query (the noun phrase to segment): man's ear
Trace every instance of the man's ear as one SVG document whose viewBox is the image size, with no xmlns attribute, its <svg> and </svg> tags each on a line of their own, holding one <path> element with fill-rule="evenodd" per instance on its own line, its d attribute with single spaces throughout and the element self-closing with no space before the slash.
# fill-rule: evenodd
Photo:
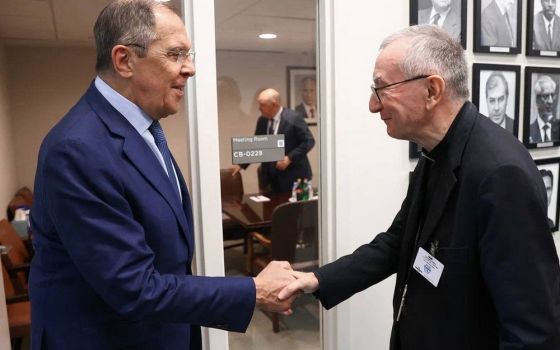
<svg viewBox="0 0 560 350">
<path fill-rule="evenodd" d="M 131 77 L 133 73 L 132 68 L 132 53 L 129 47 L 122 45 L 117 45 L 112 48 L 111 55 L 114 71 L 115 69 L 116 74 L 124 78 L 127 78 Z"/>
<path fill-rule="evenodd" d="M 428 84 L 428 93 L 426 99 L 426 106 L 428 110 L 433 109 L 436 105 L 440 103 L 440 102 L 444 96 L 446 88 L 446 84 L 444 79 L 438 75 L 432 75 L 427 78 Z"/>
</svg>

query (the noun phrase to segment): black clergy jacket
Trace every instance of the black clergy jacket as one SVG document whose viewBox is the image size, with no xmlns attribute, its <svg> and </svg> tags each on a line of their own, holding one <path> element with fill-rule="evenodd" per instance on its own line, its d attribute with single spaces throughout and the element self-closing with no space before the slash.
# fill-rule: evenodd
<svg viewBox="0 0 560 350">
<path fill-rule="evenodd" d="M 355 251 L 315 271 L 320 288 L 315 294 L 327 309 L 395 273 L 397 277 L 393 300 L 394 322 L 391 339 L 391 350 L 506 350 L 521 349 L 560 350 L 560 265 L 547 222 L 547 199 L 543 183 L 534 162 L 524 146 L 507 131 L 494 124 L 484 116 L 470 102 L 466 102 L 458 114 L 444 139 L 446 148 L 433 165 L 430 174 L 434 184 L 432 193 L 428 193 L 429 207 L 424 208 L 421 182 L 426 159 L 421 159 L 413 174 L 406 198 L 389 229 Z M 420 246 L 432 254 L 445 266 L 437 288 L 410 267 Z M 399 321 L 396 320 L 405 284 L 407 292 Z"/>
</svg>

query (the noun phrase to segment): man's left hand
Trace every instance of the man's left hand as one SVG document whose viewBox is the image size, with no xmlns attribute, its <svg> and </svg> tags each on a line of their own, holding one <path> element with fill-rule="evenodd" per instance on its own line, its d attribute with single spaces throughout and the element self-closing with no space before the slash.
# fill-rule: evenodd
<svg viewBox="0 0 560 350">
<path fill-rule="evenodd" d="M 285 156 L 283 160 L 277 161 L 276 166 L 277 169 L 283 171 L 291 164 L 291 161 L 288 156 Z"/>
</svg>

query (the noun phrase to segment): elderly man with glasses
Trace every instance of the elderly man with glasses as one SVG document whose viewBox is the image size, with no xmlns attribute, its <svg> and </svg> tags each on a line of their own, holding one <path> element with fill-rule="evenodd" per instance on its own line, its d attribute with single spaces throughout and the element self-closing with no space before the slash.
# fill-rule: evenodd
<svg viewBox="0 0 560 350">
<path fill-rule="evenodd" d="M 537 80 L 534 86 L 534 95 L 538 114 L 534 120 L 530 125 L 530 135 L 529 139 L 531 143 L 550 142 L 560 141 L 560 121 L 555 117 L 554 108 L 557 96 L 556 87 L 556 83 L 549 75 L 541 75 Z"/>
<path fill-rule="evenodd" d="M 459 43 L 436 26 L 423 25 L 404 29 L 390 36 L 383 42 L 374 68 L 370 110 L 378 114 L 386 126 L 389 136 L 418 143 L 424 151 L 413 174 L 406 197 L 391 226 L 352 253 L 309 273 L 291 272 L 298 278 L 280 293 L 281 300 L 299 291 L 314 292 L 325 308 L 330 309 L 348 298 L 396 273 L 396 283 L 393 300 L 394 313 L 391 350 L 467 350 L 560 349 L 560 265 L 548 225 L 546 192 L 540 174 L 526 148 L 507 131 L 480 114 L 468 98 L 468 69 L 463 50 Z"/>
<path fill-rule="evenodd" d="M 195 74 L 191 42 L 180 17 L 164 2 L 152 0 L 118 0 L 110 3 L 99 15 L 94 28 L 97 51 L 96 77 L 82 98 L 48 134 L 41 145 L 35 183 L 35 199 L 32 211 L 35 253 L 31 268 L 30 291 L 32 310 L 32 349 L 135 350 L 202 350 L 200 326 L 245 332 L 257 305 L 272 311 L 290 313 L 291 300 L 280 302 L 276 296 L 283 286 L 294 280 L 288 262 L 273 262 L 256 277 L 212 277 L 194 276 L 191 267 L 195 244 L 191 203 L 185 181 L 168 147 L 160 120 L 178 112 L 188 79 Z"/>
</svg>

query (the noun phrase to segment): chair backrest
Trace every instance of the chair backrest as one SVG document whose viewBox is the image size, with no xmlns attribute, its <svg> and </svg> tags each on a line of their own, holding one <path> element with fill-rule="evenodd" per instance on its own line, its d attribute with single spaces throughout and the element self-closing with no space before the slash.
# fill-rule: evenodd
<svg viewBox="0 0 560 350">
<path fill-rule="evenodd" d="M 19 208 L 23 208 L 30 209 L 32 205 L 33 201 L 33 194 L 31 190 L 26 187 L 21 187 L 14 195 L 14 196 L 7 206 L 7 217 L 9 221 L 13 220 L 15 214 L 15 210 Z"/>
<path fill-rule="evenodd" d="M 8 254 L 10 259 L 13 264 L 20 264 L 24 263 L 29 262 L 29 255 L 22 240 L 18 235 L 16 231 L 6 219 L 2 219 L 0 222 L 0 244 L 11 248 Z"/>
<path fill-rule="evenodd" d="M 235 199 L 241 199 L 244 193 L 241 173 L 239 172 L 234 176 L 231 175 L 231 169 L 220 169 L 220 176 L 221 194 L 222 200 L 227 198 L 228 199 L 234 198 Z"/>
<path fill-rule="evenodd" d="M 318 259 L 318 200 L 308 200 L 282 204 L 273 211 L 271 235 L 272 246 L 271 251 L 272 260 L 285 260 L 294 263 L 304 260 L 314 260 Z M 300 249 L 296 250 L 297 245 Z"/>
</svg>

